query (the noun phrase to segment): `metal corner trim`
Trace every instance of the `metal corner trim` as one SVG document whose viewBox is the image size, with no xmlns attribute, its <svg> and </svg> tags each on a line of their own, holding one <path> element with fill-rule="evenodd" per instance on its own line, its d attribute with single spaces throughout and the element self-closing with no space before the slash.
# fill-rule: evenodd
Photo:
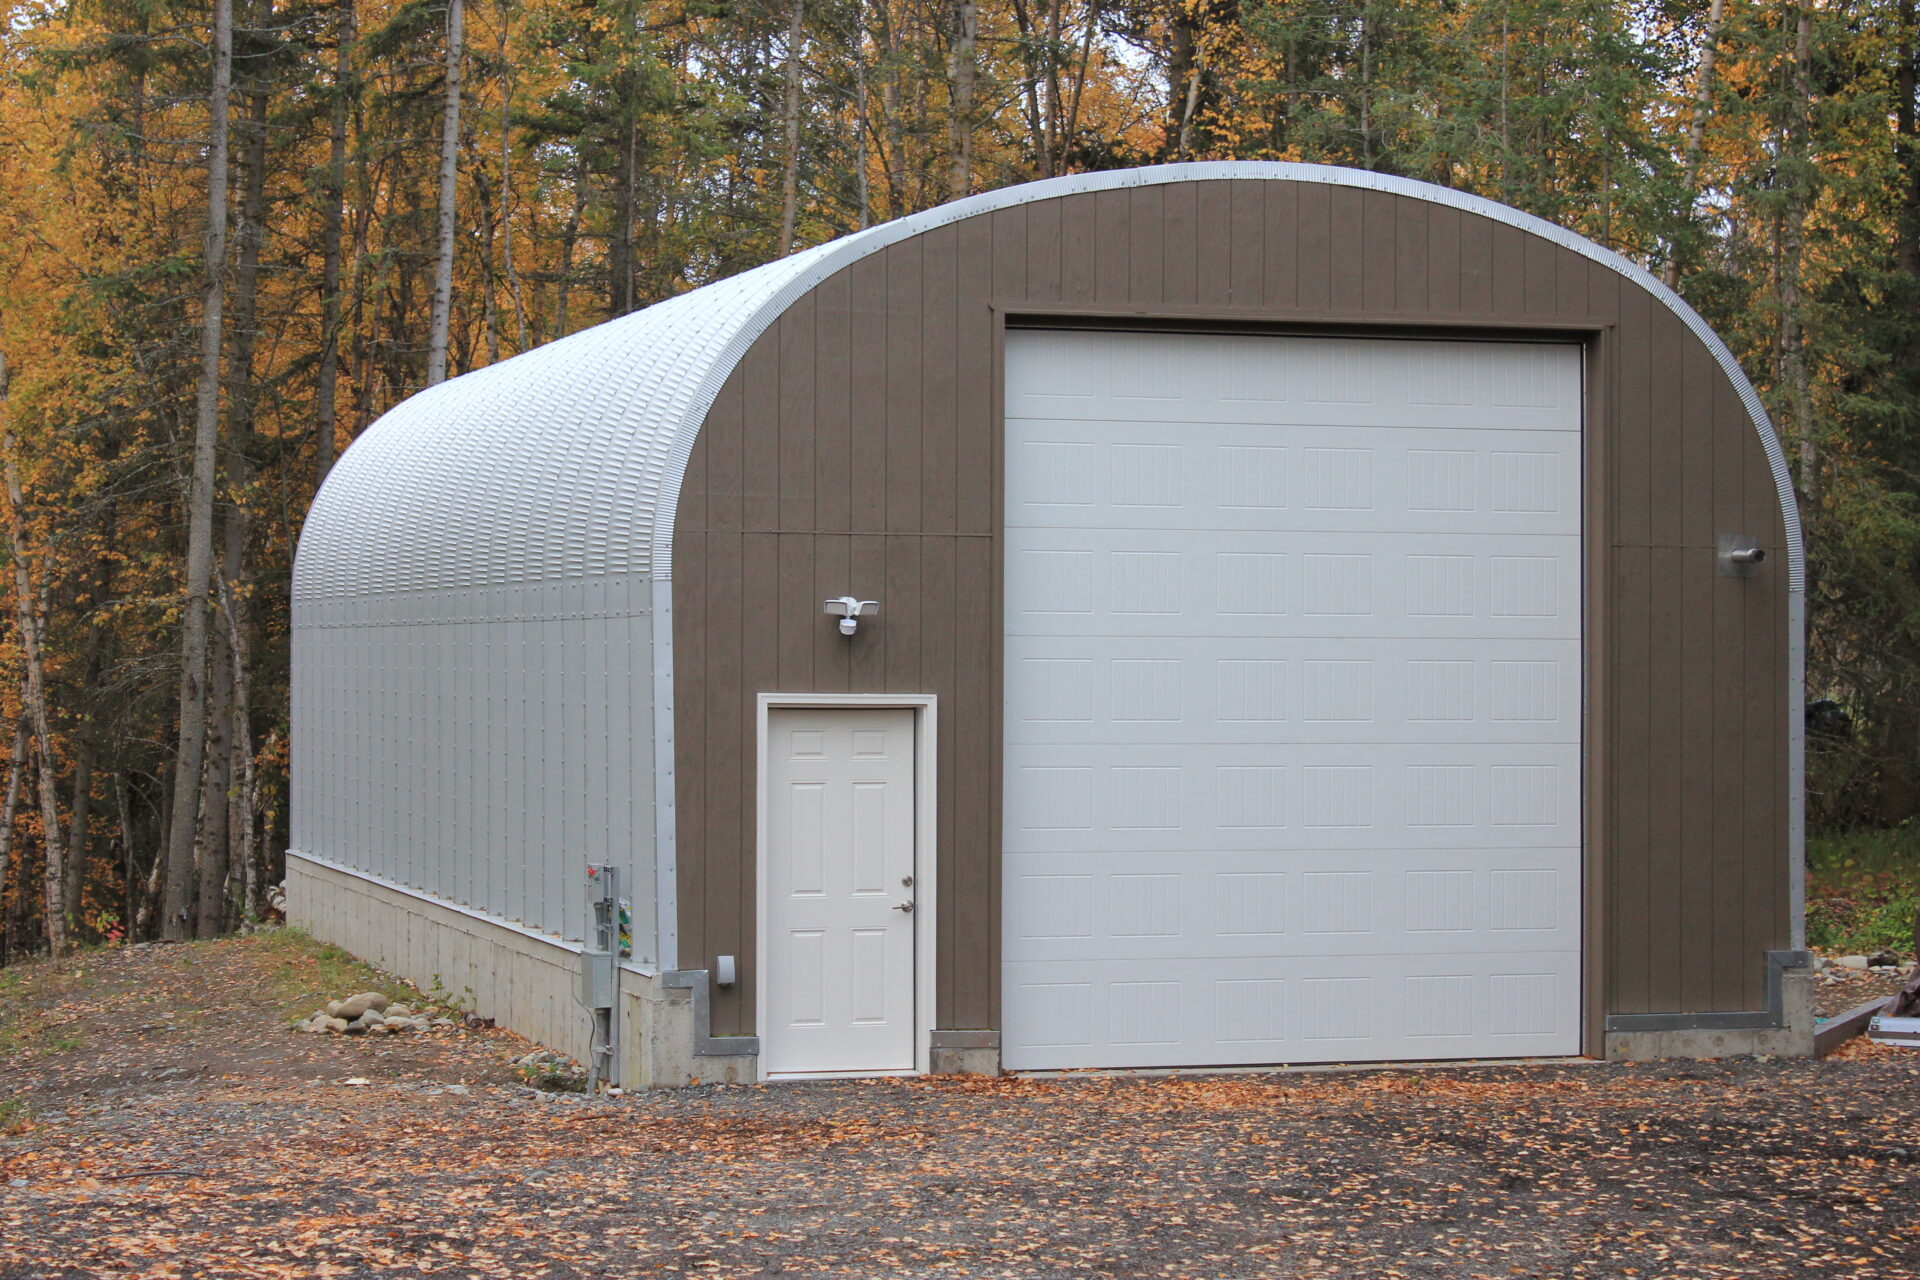
<svg viewBox="0 0 1920 1280">
<path fill-rule="evenodd" d="M 753 1056 L 761 1052 L 758 1036 L 716 1036 L 711 1033 L 710 970 L 693 970 L 671 970 L 660 973 L 660 985 L 664 988 L 690 990 L 695 1056 Z"/>
</svg>

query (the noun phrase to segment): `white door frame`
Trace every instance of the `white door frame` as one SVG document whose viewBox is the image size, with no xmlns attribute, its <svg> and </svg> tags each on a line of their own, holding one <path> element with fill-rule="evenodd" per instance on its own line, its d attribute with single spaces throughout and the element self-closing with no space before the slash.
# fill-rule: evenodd
<svg viewBox="0 0 1920 1280">
<path fill-rule="evenodd" d="M 913 912 L 915 967 L 914 998 L 915 1067 L 911 1073 L 895 1071 L 851 1073 L 768 1073 L 763 1056 L 755 1059 L 758 1079 L 813 1078 L 847 1075 L 927 1074 L 931 1071 L 930 1042 L 934 1024 L 937 900 L 937 700 L 935 695 L 865 694 L 790 694 L 762 692 L 756 699 L 756 855 L 755 859 L 756 965 L 768 955 L 769 798 L 768 794 L 770 715 L 776 710 L 843 709 L 906 709 L 914 712 L 914 772 L 915 834 Z M 758 1020 L 764 1025 L 767 998 L 772 988 L 755 972 Z"/>
</svg>

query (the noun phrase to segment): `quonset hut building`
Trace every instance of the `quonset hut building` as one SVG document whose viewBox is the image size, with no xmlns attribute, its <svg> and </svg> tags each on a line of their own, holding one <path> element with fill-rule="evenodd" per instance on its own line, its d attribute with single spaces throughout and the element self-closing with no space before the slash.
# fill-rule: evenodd
<svg viewBox="0 0 1920 1280">
<path fill-rule="evenodd" d="M 416 982 L 470 990 L 481 1013 L 580 1054 L 590 1025 L 576 999 L 589 863 L 615 866 L 632 906 L 632 953 L 619 967 L 617 1078 L 631 1085 L 814 1074 L 1808 1051 L 1812 1027 L 1800 905 L 1802 548 L 1792 492 L 1774 432 L 1730 353 L 1686 305 L 1637 266 L 1563 229 L 1460 192 L 1359 171 L 1225 162 L 1068 177 L 981 195 L 828 243 L 434 387 L 382 417 L 338 462 L 308 517 L 295 568 L 292 918 Z"/>
</svg>

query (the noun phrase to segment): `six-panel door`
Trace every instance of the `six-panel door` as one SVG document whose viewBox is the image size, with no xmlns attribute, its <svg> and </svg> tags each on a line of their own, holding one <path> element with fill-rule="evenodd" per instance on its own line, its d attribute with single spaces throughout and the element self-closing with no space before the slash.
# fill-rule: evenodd
<svg viewBox="0 0 1920 1280">
<path fill-rule="evenodd" d="M 1003 1045 L 1008 1068 L 1158 1066 L 1567 1054 L 1579 1051 L 1582 353 L 1569 345 L 1018 331 L 1007 340 Z"/>
<path fill-rule="evenodd" d="M 767 1000 L 763 1026 L 763 1070 L 768 1073 L 905 1071 L 914 1067 L 915 734 L 913 710 L 889 709 L 775 709 L 768 714 L 765 984 Z"/>
</svg>

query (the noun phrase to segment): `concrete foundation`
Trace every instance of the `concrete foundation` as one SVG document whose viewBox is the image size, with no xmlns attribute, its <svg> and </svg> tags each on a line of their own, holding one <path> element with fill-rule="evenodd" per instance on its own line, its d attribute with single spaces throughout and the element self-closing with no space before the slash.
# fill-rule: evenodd
<svg viewBox="0 0 1920 1280">
<path fill-rule="evenodd" d="M 590 1047 L 590 1018 L 579 1000 L 579 947 L 363 874 L 290 852 L 287 861 L 288 922 L 428 992 L 443 991 L 472 1011 L 585 1063 Z M 678 1087 L 696 1083 L 742 1083 L 755 1079 L 757 1058 L 750 1054 L 714 1055 L 698 1053 L 693 990 L 666 986 L 657 976 L 624 965 L 620 971 L 619 1042 L 615 1082 L 626 1088 Z"/>
<path fill-rule="evenodd" d="M 1705 1027 L 1681 1029 L 1607 1032 L 1605 1048 L 1608 1061 L 1645 1061 L 1667 1059 L 1703 1059 L 1745 1055 L 1810 1056 L 1814 1053 L 1815 1010 L 1813 973 L 1804 969 L 1793 969 L 1781 974 L 1781 1026 L 1729 1029 Z"/>
<path fill-rule="evenodd" d="M 585 1061 L 589 1050 L 589 1018 L 578 1000 L 579 947 L 363 874 L 289 852 L 287 889 L 289 921 L 430 993 L 439 990 L 535 1041 Z M 698 1014 L 704 1001 L 704 974 L 654 975 L 624 965 L 620 972 L 619 1042 L 616 1082 L 627 1088 L 679 1087 L 699 1083 L 747 1083 L 758 1078 L 756 1052 L 701 1052 L 719 1046 L 750 1051 L 757 1042 L 709 1038 Z M 1607 1032 L 1604 1055 L 1614 1062 L 1741 1055 L 1810 1056 L 1814 1050 L 1814 980 L 1810 970 L 1790 969 L 1781 974 L 1781 1026 L 1730 1029 L 1708 1027 Z M 994 1031 L 934 1031 L 929 1063 L 933 1073 L 998 1075 L 1001 1070 L 999 1036 Z"/>
</svg>

